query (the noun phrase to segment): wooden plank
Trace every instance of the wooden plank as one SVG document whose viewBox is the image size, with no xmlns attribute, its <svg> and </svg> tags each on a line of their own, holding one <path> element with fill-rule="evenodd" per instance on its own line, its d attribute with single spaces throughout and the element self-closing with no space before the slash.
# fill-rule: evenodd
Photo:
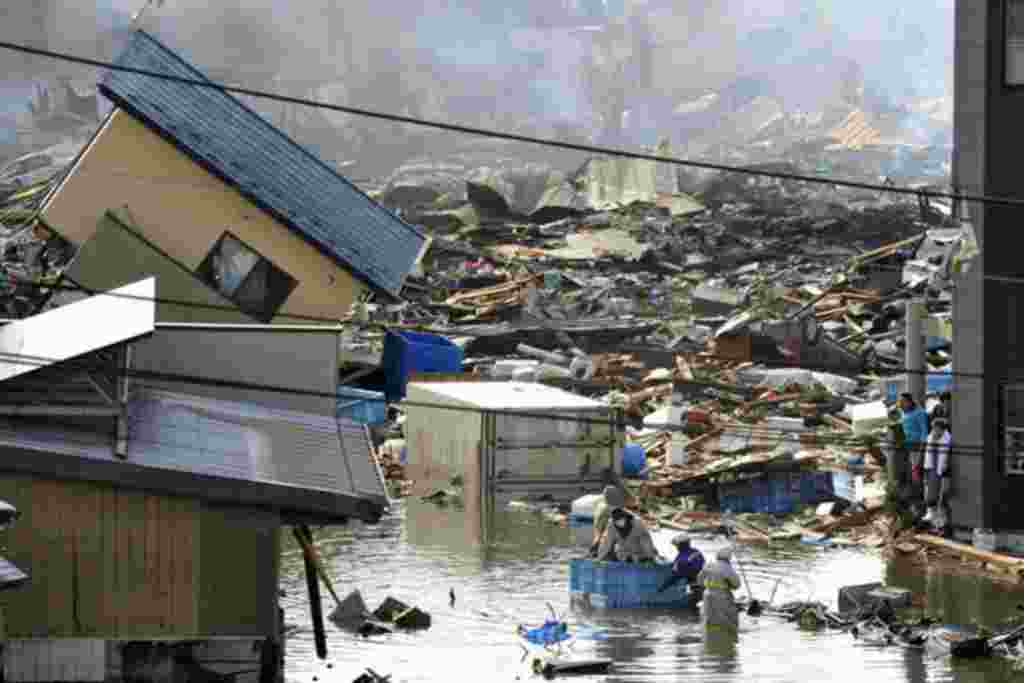
<svg viewBox="0 0 1024 683">
<path fill-rule="evenodd" d="M 84 637 L 111 634 L 110 614 L 107 608 L 108 595 L 104 589 L 103 563 L 104 541 L 102 535 L 104 527 L 103 512 L 104 491 L 98 488 L 82 485 L 77 492 L 75 531 L 76 535 L 76 559 L 74 572 L 78 588 L 77 609 L 79 628 L 78 635 Z"/>
<path fill-rule="evenodd" d="M 961 555 L 1000 565 L 1018 571 L 1024 571 L 1024 559 L 978 549 L 970 545 L 959 543 L 927 534 L 917 534 L 912 538 L 916 541 Z"/>
<path fill-rule="evenodd" d="M 176 509 L 175 544 L 172 556 L 174 564 L 174 587 L 176 592 L 173 598 L 173 621 L 182 634 L 199 634 L 198 607 L 200 582 L 197 574 L 200 565 L 197 556 L 201 531 L 200 519 L 201 507 L 197 501 L 185 499 L 178 499 Z"/>
</svg>

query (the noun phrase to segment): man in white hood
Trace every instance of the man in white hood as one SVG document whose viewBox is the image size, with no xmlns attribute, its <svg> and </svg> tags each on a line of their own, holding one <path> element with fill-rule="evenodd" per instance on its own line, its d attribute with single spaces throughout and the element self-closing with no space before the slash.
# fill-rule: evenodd
<svg viewBox="0 0 1024 683">
<path fill-rule="evenodd" d="M 740 578 L 731 564 L 732 549 L 728 547 L 719 550 L 715 561 L 705 565 L 698 577 L 698 582 L 704 586 L 703 605 L 703 619 L 706 629 L 723 630 L 733 634 L 738 634 L 738 609 L 732 593 L 741 586 Z"/>
</svg>

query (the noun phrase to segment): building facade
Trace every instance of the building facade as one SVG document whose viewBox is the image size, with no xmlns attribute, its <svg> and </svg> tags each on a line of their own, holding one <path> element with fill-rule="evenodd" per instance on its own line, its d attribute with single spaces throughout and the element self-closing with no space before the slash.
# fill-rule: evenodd
<svg viewBox="0 0 1024 683">
<path fill-rule="evenodd" d="M 953 340 L 956 357 L 952 411 L 954 440 L 952 516 L 954 524 L 962 529 L 991 528 L 1001 531 L 1004 544 L 1020 547 L 1024 531 L 1024 438 L 1024 322 L 1017 319 L 1017 303 L 1024 292 L 1024 268 L 1020 265 L 1018 232 L 1024 208 L 993 203 L 974 203 L 962 207 L 965 218 L 973 224 L 980 251 L 969 271 L 958 276 L 955 287 Z M 1024 4 L 1021 0 L 985 0 L 981 2 L 958 1 L 956 6 L 954 187 L 962 193 L 1022 199 L 1018 166 L 1024 146 L 1019 132 L 1024 110 Z"/>
</svg>

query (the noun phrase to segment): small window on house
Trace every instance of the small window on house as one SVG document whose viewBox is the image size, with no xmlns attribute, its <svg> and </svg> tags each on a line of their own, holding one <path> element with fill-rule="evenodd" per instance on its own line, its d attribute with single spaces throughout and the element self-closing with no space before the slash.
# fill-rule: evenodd
<svg viewBox="0 0 1024 683">
<path fill-rule="evenodd" d="M 1005 77 L 1007 85 L 1016 86 L 1024 86 L 1024 0 L 1006 0 L 1005 11 L 1006 30 L 1005 37 Z"/>
<path fill-rule="evenodd" d="M 1008 475 L 1024 475 L 1024 385 L 1011 384 L 1003 386 L 1002 424 L 1003 434 L 1003 471 Z"/>
<path fill-rule="evenodd" d="M 199 267 L 197 274 L 224 296 L 237 304 L 241 310 L 263 322 L 270 321 L 298 283 L 295 279 L 232 235 L 226 232 L 216 243 Z"/>
</svg>

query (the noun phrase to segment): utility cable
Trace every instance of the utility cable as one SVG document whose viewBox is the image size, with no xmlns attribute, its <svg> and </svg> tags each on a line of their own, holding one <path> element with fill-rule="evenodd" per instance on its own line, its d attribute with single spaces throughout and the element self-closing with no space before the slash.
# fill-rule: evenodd
<svg viewBox="0 0 1024 683">
<path fill-rule="evenodd" d="M 216 83 L 207 79 L 188 78 L 75 55 L 68 53 L 42 49 L 0 40 L 0 48 L 103 69 L 126 72 L 234 94 L 322 109 L 358 116 L 476 136 L 531 144 L 591 154 L 613 156 L 760 177 L 930 198 L 936 198 L 1020 207 L 1024 207 L 1024 199 L 992 196 L 955 193 L 804 175 L 676 158 L 593 145 L 567 142 L 389 113 L 362 108 L 346 106 L 259 90 Z"/>
<path fill-rule="evenodd" d="M 108 291 L 98 291 L 79 285 L 51 285 L 40 283 L 23 282 L 22 286 L 36 287 L 42 290 L 54 289 L 88 293 L 93 295 L 144 301 L 150 301 L 204 309 L 226 310 L 238 312 L 235 308 L 176 299 L 159 298 Z M 981 379 L 985 378 L 985 373 L 920 369 L 912 369 L 900 366 L 880 365 L 866 365 L 861 368 L 860 374 L 876 373 L 889 375 L 896 374 L 936 374 Z M 465 337 L 486 337 L 486 334 L 474 334 L 471 330 L 449 329 L 440 329 L 428 324 L 419 325 L 414 323 L 398 325 L 376 322 L 370 322 L 363 327 L 387 331 L 391 329 L 408 329 L 435 330 L 437 334 Z M 759 360 L 758 364 L 771 368 L 831 372 L 837 369 L 829 365 Z M 308 320 L 331 324 L 336 327 L 345 325 L 343 320 L 309 317 Z M 736 361 L 734 357 L 717 354 L 707 354 L 700 357 L 709 360 Z M 633 322 L 644 323 L 657 322 L 658 318 L 641 318 Z M 1023 376 L 1019 378 L 1005 377 L 1005 381 L 1024 381 Z M 253 321 L 252 325 L 272 329 L 274 325 L 262 325 Z M 281 314 L 281 317 L 301 319 L 298 315 Z M 665 353 L 680 354 L 669 349 L 664 349 Z M 572 330 L 565 330 L 567 334 L 572 334 Z M 233 323 L 225 323 L 226 327 Z M 558 327 L 551 330 L 558 331 Z M 708 386 L 715 386 L 712 382 Z"/>
<path fill-rule="evenodd" d="M 297 395 L 330 399 L 345 399 L 349 397 L 339 392 L 328 392 L 212 378 L 175 373 L 168 373 L 120 368 L 108 363 L 73 360 L 65 363 L 81 371 L 105 372 L 134 380 L 146 380 L 258 391 L 288 395 Z M 459 405 L 404 400 L 400 403 L 404 407 L 420 407 L 461 412 L 485 413 L 518 418 L 540 419 L 606 426 L 625 425 L 625 421 L 614 415 L 602 419 L 548 412 L 543 413 L 526 410 L 506 409 L 496 409 Z M 726 433 L 747 434 L 757 434 L 792 437 L 794 433 L 787 430 L 760 428 L 755 425 L 745 426 L 735 424 L 722 426 Z M 53 364 L 55 360 L 21 354 L 0 354 L 0 363 L 6 362 L 38 367 L 43 367 Z M 851 436 L 839 435 L 833 440 L 837 445 L 864 446 L 863 439 Z M 962 451 L 983 450 L 985 445 L 956 444 Z M 659 431 L 682 431 L 687 428 L 673 426 Z M 164 386 L 143 384 L 147 387 L 167 391 Z M 827 442 L 830 436 L 820 435 L 821 442 Z"/>
</svg>

